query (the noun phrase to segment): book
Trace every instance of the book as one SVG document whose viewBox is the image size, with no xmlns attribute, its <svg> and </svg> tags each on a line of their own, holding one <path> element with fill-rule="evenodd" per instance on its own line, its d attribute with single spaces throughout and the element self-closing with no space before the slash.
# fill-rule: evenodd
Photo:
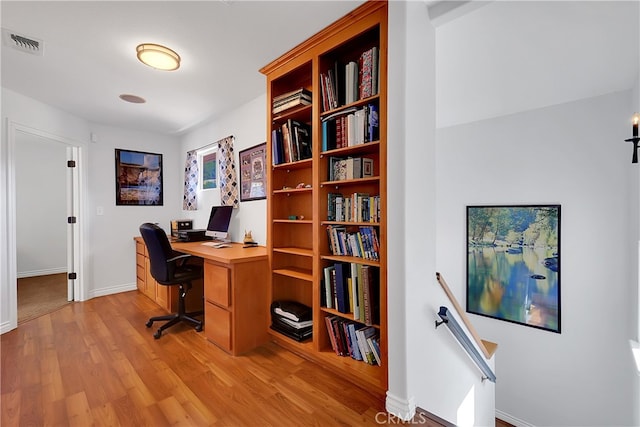
<svg viewBox="0 0 640 427">
<path fill-rule="evenodd" d="M 311 99 L 312 92 L 304 88 L 300 88 L 295 90 L 291 91 L 285 93 L 274 97 L 272 100 L 275 103 L 279 101 L 285 100 L 292 97 L 299 96 L 303 96 L 307 97 Z"/>
<path fill-rule="evenodd" d="M 284 111 L 297 106 L 304 105 L 310 105 L 312 100 L 308 100 L 303 98 L 297 98 L 295 99 L 289 100 L 288 102 L 277 106 L 272 107 L 272 112 L 273 114 L 277 114 Z"/>
<path fill-rule="evenodd" d="M 336 294 L 337 300 L 337 310 L 342 313 L 349 313 L 349 300 L 347 278 L 348 280 L 347 271 L 344 263 L 334 263 L 335 271 Z"/>
<path fill-rule="evenodd" d="M 325 307 L 330 308 L 334 307 L 333 302 L 333 298 L 332 275 L 332 270 L 334 270 L 334 266 L 328 266 L 323 269 L 324 283 L 324 287 L 325 297 L 324 295 L 325 303 Z"/>
</svg>

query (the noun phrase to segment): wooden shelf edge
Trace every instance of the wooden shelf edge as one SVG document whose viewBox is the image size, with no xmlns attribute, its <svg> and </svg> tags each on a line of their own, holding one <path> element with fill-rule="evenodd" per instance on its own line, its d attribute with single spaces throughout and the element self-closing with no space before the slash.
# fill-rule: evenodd
<svg viewBox="0 0 640 427">
<path fill-rule="evenodd" d="M 286 267 L 288 268 L 275 269 L 271 272 L 281 275 L 311 282 L 313 281 L 313 276 L 311 271 L 298 268 L 294 267 Z"/>
<path fill-rule="evenodd" d="M 498 345 L 499 344 L 490 341 L 484 340 L 481 339 L 481 341 L 484 345 L 488 353 L 488 359 L 490 359 L 495 353 L 497 349 Z"/>
<path fill-rule="evenodd" d="M 301 248 L 295 247 L 274 247 L 273 252 L 283 253 L 302 256 L 308 257 L 312 257 L 313 253 L 312 249 Z"/>
<path fill-rule="evenodd" d="M 348 256 L 330 255 L 321 255 L 321 259 L 326 260 L 353 263 L 367 265 L 376 267 L 380 267 L 380 262 L 378 261 L 357 257 Z"/>
<path fill-rule="evenodd" d="M 351 179 L 332 181 L 325 181 L 320 183 L 321 187 L 324 186 L 336 186 L 336 187 L 348 185 L 353 185 L 370 183 L 375 182 L 380 180 L 380 176 L 375 176 L 373 177 L 361 178 L 355 179 Z"/>
</svg>

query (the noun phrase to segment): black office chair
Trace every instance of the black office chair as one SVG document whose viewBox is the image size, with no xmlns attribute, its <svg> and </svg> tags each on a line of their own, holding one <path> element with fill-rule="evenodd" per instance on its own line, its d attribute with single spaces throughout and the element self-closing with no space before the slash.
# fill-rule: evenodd
<svg viewBox="0 0 640 427">
<path fill-rule="evenodd" d="M 191 281 L 203 277 L 202 266 L 185 264 L 190 255 L 178 253 L 172 249 L 166 234 L 162 228 L 153 223 L 145 223 L 140 226 L 140 232 L 147 248 L 150 262 L 151 275 L 159 284 L 168 286 L 179 285 L 178 313 L 169 315 L 151 317 L 146 324 L 149 329 L 155 321 L 168 321 L 159 328 L 154 334 L 154 339 L 159 339 L 162 334 L 162 331 L 182 321 L 193 324 L 198 332 L 202 331 L 203 322 L 193 317 L 202 315 L 203 311 L 187 313 L 185 309 L 185 297 L 188 291 L 192 286 Z"/>
</svg>

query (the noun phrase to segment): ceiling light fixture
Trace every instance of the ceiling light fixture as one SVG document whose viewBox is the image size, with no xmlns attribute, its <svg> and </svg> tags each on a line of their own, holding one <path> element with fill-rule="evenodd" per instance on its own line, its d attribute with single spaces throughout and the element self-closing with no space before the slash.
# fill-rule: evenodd
<svg viewBox="0 0 640 427">
<path fill-rule="evenodd" d="M 161 70 L 170 71 L 178 69 L 180 65 L 180 56 L 174 51 L 164 46 L 156 44 L 144 43 L 146 44 L 141 44 L 136 47 L 137 55 L 138 59 L 143 63 L 153 68 Z"/>
<path fill-rule="evenodd" d="M 128 94 L 122 94 L 118 96 L 120 97 L 119 98 L 127 102 L 140 104 L 141 103 L 145 103 L 146 101 L 145 99 L 136 95 Z"/>
</svg>

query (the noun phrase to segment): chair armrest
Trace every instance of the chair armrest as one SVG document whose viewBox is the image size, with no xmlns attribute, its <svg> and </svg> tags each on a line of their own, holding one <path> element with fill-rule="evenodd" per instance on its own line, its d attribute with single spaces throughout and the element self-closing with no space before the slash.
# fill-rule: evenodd
<svg viewBox="0 0 640 427">
<path fill-rule="evenodd" d="M 174 262 L 180 260 L 186 259 L 191 257 L 191 255 L 189 254 L 183 254 L 167 259 L 166 263 Z"/>
</svg>

